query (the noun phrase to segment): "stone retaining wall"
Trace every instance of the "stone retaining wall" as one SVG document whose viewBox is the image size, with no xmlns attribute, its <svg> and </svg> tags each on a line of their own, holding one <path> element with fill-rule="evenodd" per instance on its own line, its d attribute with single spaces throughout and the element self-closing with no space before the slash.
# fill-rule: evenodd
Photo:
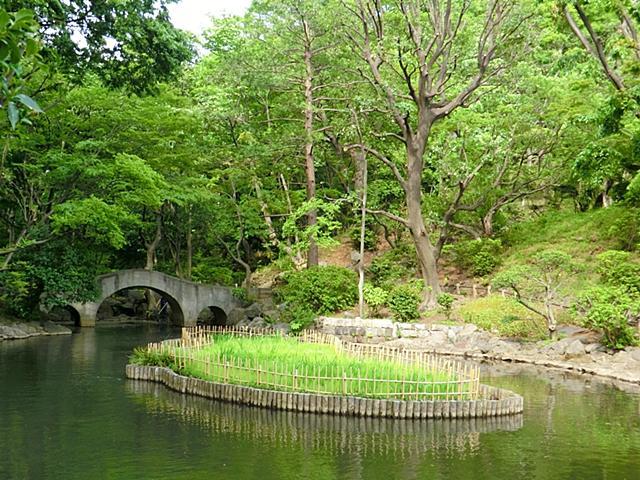
<svg viewBox="0 0 640 480">
<path fill-rule="evenodd" d="M 445 338 L 451 332 L 461 331 L 464 327 L 460 326 L 436 325 L 429 325 L 418 323 L 409 323 L 395 322 L 390 319 L 369 319 L 347 318 L 319 317 L 318 322 L 321 332 L 338 336 L 359 343 L 375 343 L 402 338 L 425 338 L 440 335 Z"/>
<path fill-rule="evenodd" d="M 435 418 L 464 418 L 487 417 L 516 414 L 523 412 L 523 400 L 521 396 L 507 390 L 481 385 L 479 400 L 429 401 L 404 401 L 286 392 L 275 391 L 237 385 L 221 384 L 179 375 L 168 368 L 128 364 L 126 368 L 126 376 L 131 379 L 160 382 L 169 388 L 180 392 L 218 400 L 275 409 L 314 413 L 324 413 L 370 417 L 383 417 L 416 419 Z"/>
</svg>

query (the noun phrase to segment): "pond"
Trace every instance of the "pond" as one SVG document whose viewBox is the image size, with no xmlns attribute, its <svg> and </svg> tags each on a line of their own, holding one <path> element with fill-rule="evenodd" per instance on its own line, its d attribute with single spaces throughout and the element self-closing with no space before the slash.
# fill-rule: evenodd
<svg viewBox="0 0 640 480">
<path fill-rule="evenodd" d="M 152 383 L 127 380 L 123 377 L 127 356 L 135 345 L 179 335 L 175 331 L 146 327 L 85 329 L 71 336 L 42 338 L 0 343 L 0 479 L 312 479 L 629 479 L 640 479 L 640 395 L 631 387 L 624 391 L 598 380 L 528 367 L 501 364 L 482 367 L 484 381 L 525 395 L 525 414 L 506 418 L 444 421 L 407 421 L 352 418 L 270 411 L 184 396 Z"/>
</svg>

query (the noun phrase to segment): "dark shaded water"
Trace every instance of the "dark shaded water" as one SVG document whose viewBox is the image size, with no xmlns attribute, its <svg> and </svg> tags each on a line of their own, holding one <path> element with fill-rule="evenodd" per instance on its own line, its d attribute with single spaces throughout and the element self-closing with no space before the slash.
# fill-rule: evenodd
<svg viewBox="0 0 640 480">
<path fill-rule="evenodd" d="M 152 383 L 124 380 L 123 372 L 127 357 L 133 346 L 177 334 L 145 327 L 85 330 L 72 336 L 0 343 L 0 480 L 9 479 L 333 479 L 640 479 L 640 394 L 625 392 L 599 382 L 524 367 L 494 366 L 485 371 L 486 383 L 506 387 L 525 395 L 525 415 L 499 419 L 467 421 L 404 421 L 361 419 L 271 411 L 231 405 L 176 394 Z"/>
</svg>

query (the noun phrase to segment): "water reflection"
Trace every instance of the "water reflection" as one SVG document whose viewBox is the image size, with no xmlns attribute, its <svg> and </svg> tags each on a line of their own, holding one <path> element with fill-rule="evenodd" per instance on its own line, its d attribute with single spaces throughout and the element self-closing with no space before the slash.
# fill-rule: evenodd
<svg viewBox="0 0 640 480">
<path fill-rule="evenodd" d="M 311 448 L 328 453 L 347 453 L 357 455 L 381 455 L 401 458 L 423 454 L 427 452 L 455 452 L 458 456 L 477 451 L 480 445 L 480 434 L 499 431 L 515 431 L 523 427 L 523 415 L 517 415 L 480 419 L 422 420 L 407 420 L 353 417 L 291 412 L 237 405 L 174 392 L 161 385 L 151 382 L 129 380 L 126 384 L 126 390 L 152 414 L 171 414 L 188 423 L 197 425 L 212 434 L 230 435 L 279 448 L 286 447 Z"/>
</svg>

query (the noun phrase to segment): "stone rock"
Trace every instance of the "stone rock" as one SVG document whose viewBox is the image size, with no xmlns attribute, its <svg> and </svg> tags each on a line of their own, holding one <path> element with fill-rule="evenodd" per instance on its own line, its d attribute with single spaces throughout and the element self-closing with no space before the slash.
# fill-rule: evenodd
<svg viewBox="0 0 640 480">
<path fill-rule="evenodd" d="M 52 322 L 45 322 L 43 325 L 44 331 L 45 331 L 50 334 L 70 334 L 72 333 L 70 329 L 65 327 L 66 326 L 59 325 Z"/>
<path fill-rule="evenodd" d="M 245 309 L 244 310 L 246 318 L 253 319 L 261 316 L 263 312 L 262 306 L 258 303 L 254 303 Z"/>
<path fill-rule="evenodd" d="M 247 325 L 251 328 L 263 328 L 267 326 L 266 322 L 263 318 L 258 316 L 258 317 L 253 318 L 249 324 Z"/>
<path fill-rule="evenodd" d="M 238 322 L 235 326 L 240 327 L 248 327 L 251 321 L 246 318 L 243 318 L 242 320 Z"/>
<path fill-rule="evenodd" d="M 631 350 L 632 351 L 628 351 L 630 358 L 637 362 L 640 362 L 640 348 L 636 348 L 638 347 L 629 350 Z"/>
<path fill-rule="evenodd" d="M 594 352 L 603 352 L 605 349 L 601 344 L 597 343 L 590 343 L 585 345 L 585 351 L 587 354 L 591 354 Z"/>
<path fill-rule="evenodd" d="M 264 317 L 269 318 L 271 321 L 276 322 L 281 319 L 281 313 L 279 310 L 271 308 L 271 309 L 264 311 Z"/>
<path fill-rule="evenodd" d="M 472 324 L 466 324 L 462 329 L 460 333 L 460 335 L 470 335 L 478 331 L 478 327 L 476 325 Z"/>
<path fill-rule="evenodd" d="M 245 309 L 239 308 L 233 308 L 227 316 L 227 320 L 226 324 L 230 326 L 242 326 L 241 323 L 248 318 Z"/>
<path fill-rule="evenodd" d="M 432 331 L 429 337 L 425 337 L 428 339 L 429 343 L 435 345 L 439 345 L 444 344 L 447 340 L 447 336 L 446 332 L 442 331 Z"/>
<path fill-rule="evenodd" d="M 449 329 L 447 332 L 447 340 L 448 338 L 449 342 L 454 343 L 456 342 L 456 337 L 457 337 L 456 333 L 453 329 Z"/>
<path fill-rule="evenodd" d="M 291 329 L 290 325 L 288 323 L 280 322 L 281 323 L 276 323 L 272 325 L 273 330 L 277 332 L 289 333 Z"/>
<path fill-rule="evenodd" d="M 584 345 L 579 339 L 574 339 L 565 349 L 564 354 L 565 358 L 573 358 L 581 356 L 586 353 Z"/>
</svg>

